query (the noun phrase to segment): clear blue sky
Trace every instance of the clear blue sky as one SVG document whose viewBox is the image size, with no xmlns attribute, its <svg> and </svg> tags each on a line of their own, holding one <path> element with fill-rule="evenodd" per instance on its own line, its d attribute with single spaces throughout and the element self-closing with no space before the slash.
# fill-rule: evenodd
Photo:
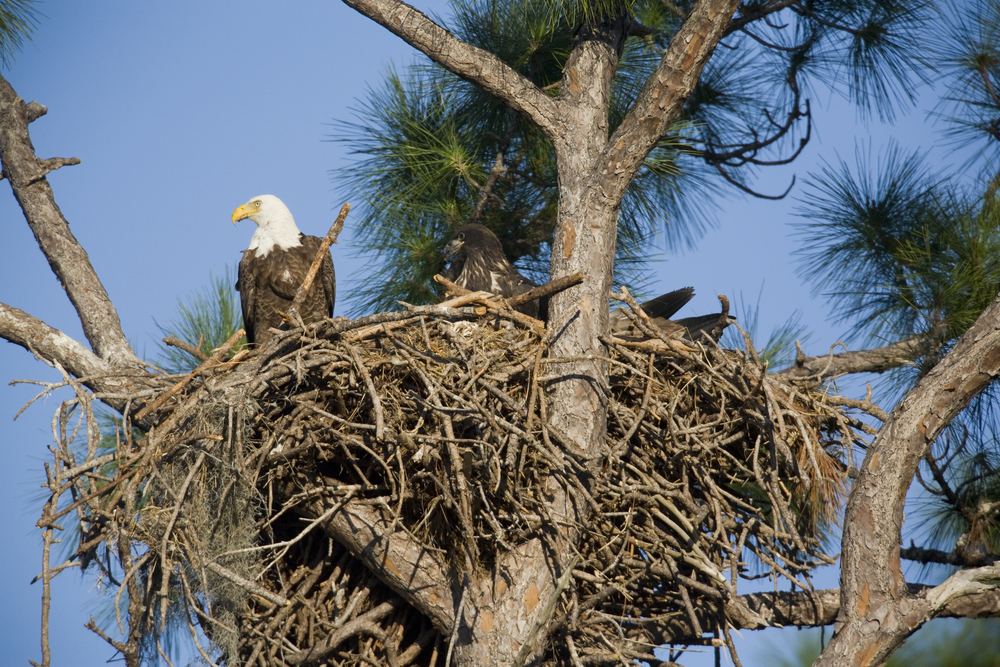
<svg viewBox="0 0 1000 667">
<path fill-rule="evenodd" d="M 30 126 L 38 156 L 80 157 L 83 163 L 49 175 L 58 202 L 117 307 L 126 333 L 139 353 L 154 356 L 159 335 L 155 323 L 172 319 L 177 299 L 205 285 L 210 273 L 235 264 L 253 232 L 252 224 L 231 225 L 230 211 L 255 195 L 269 193 L 284 199 L 304 232 L 323 236 L 341 204 L 328 172 L 350 160 L 342 144 L 327 142 L 331 120 L 351 120 L 351 107 L 378 81 L 390 61 L 405 65 L 416 53 L 385 30 L 338 2 L 89 2 L 50 0 L 39 5 L 44 13 L 36 35 L 4 75 L 26 101 L 38 100 L 50 113 Z M 794 275 L 791 202 L 762 202 L 735 195 L 721 202 L 717 228 L 685 255 L 666 253 L 651 293 L 693 284 L 699 294 L 683 315 L 716 310 L 718 292 L 755 301 L 761 287 L 762 338 L 798 308 L 814 334 L 806 352 L 822 353 L 842 332 L 826 320 L 827 307 Z M 15 422 L 12 417 L 34 394 L 32 387 L 6 385 L 12 379 L 56 379 L 56 374 L 19 347 L 0 341 L 0 451 L 3 457 L 0 512 L 0 664 L 21 665 L 39 658 L 40 585 L 28 586 L 40 569 L 40 534 L 34 527 L 44 498 L 40 486 L 57 398 L 38 403 Z M 0 185 L 0 302 L 16 306 L 83 341 L 78 319 L 41 253 L 6 183 Z M 802 175 L 836 152 L 853 162 L 855 141 L 882 146 L 894 135 L 906 146 L 933 149 L 939 167 L 962 160 L 934 145 L 935 133 L 920 109 L 891 127 L 860 125 L 855 112 L 834 95 L 812 99 L 819 116 L 813 142 L 795 165 L 768 173 L 758 186 L 768 192 L 782 192 L 794 172 Z M 114 652 L 82 625 L 102 601 L 93 590 L 94 580 L 71 570 L 55 580 L 52 619 L 54 665 L 103 666 Z M 350 243 L 351 218 L 345 236 L 333 252 L 340 282 L 337 315 L 347 312 L 347 278 L 363 279 L 366 270 Z M 416 5 L 427 13 L 446 13 L 443 1 Z M 745 664 L 757 663 L 751 646 L 743 657 Z M 822 585 L 837 585 L 831 576 Z"/>
</svg>

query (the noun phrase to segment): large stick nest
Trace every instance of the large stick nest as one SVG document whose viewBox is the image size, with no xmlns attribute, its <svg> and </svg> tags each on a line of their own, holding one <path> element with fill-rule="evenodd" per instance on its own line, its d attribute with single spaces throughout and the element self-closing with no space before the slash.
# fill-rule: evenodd
<svg viewBox="0 0 1000 667">
<path fill-rule="evenodd" d="M 124 428 L 110 444 L 90 427 L 86 453 L 73 444 L 72 407 L 81 404 L 92 426 L 91 395 L 75 380 L 76 397 L 62 406 L 54 424 L 59 448 L 49 475 L 53 496 L 40 522 L 48 544 L 62 516 L 73 512 L 82 525 L 79 548 L 69 559 L 99 566 L 113 592 L 123 639 L 108 637 L 122 653 L 161 651 L 161 636 L 170 625 L 203 641 L 206 658 L 263 667 L 311 662 L 334 664 L 427 664 L 445 657 L 451 629 L 434 627 L 323 530 L 312 509 L 317 498 L 376 506 L 450 567 L 454 580 L 491 567 L 503 553 L 530 539 L 556 541 L 565 527 L 546 504 L 545 485 L 557 480 L 574 502 L 577 557 L 548 623 L 552 664 L 599 664 L 624 658 L 654 660 L 653 647 L 681 636 L 697 644 L 704 632 L 726 630 L 721 611 L 744 577 L 783 577 L 805 589 L 812 566 L 833 561 L 821 551 L 822 535 L 840 507 L 850 452 L 862 426 L 815 388 L 768 374 L 753 354 L 656 336 L 608 340 L 607 437 L 599 452 L 587 454 L 548 425 L 545 396 L 567 366 L 550 351 L 546 332 L 506 309 L 422 307 L 348 322 L 340 320 L 284 333 L 261 352 L 241 351 L 231 362 L 210 361 L 188 376 L 157 376 L 157 387 L 134 399 L 160 424 L 148 433 Z M 56 575 L 45 550 L 44 577 Z"/>
</svg>

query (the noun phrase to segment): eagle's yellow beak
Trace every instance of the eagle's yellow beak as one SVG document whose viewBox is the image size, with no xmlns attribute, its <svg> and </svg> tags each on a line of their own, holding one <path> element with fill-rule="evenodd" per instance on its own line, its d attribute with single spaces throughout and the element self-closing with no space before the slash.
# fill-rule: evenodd
<svg viewBox="0 0 1000 667">
<path fill-rule="evenodd" d="M 232 216 L 232 221 L 235 226 L 237 221 L 244 219 L 249 216 L 249 212 L 247 210 L 247 206 L 248 205 L 244 204 L 233 211 Z"/>
</svg>

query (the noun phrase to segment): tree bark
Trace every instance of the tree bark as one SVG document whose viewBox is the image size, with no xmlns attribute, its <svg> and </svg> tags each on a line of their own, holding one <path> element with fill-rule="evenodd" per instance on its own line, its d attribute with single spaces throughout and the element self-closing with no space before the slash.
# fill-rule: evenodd
<svg viewBox="0 0 1000 667">
<path fill-rule="evenodd" d="M 855 373 L 878 373 L 910 363 L 927 352 L 929 346 L 927 337 L 915 336 L 880 348 L 833 354 L 832 347 L 830 355 L 811 357 L 807 357 L 800 352 L 792 366 L 778 372 L 783 375 L 794 378 L 810 379 L 819 382 L 827 379 Z"/>
<path fill-rule="evenodd" d="M 905 495 L 926 449 L 959 412 L 1000 374 L 1000 296 L 982 314 L 948 354 L 898 403 L 868 450 L 846 507 L 842 542 L 841 605 L 835 636 L 815 664 L 821 667 L 837 665 L 880 665 L 908 636 L 928 620 L 940 614 L 945 606 L 970 595 L 993 591 L 1000 583 L 1000 567 L 992 566 L 958 572 L 942 584 L 919 595 L 912 595 L 904 579 L 900 562 L 901 532 Z"/>
<path fill-rule="evenodd" d="M 398 0 L 342 0 L 349 6 L 395 34 L 435 62 L 462 78 L 474 83 L 528 117 L 552 137 L 566 129 L 560 121 L 556 101 L 493 54 L 463 42 L 413 7 Z"/>
</svg>

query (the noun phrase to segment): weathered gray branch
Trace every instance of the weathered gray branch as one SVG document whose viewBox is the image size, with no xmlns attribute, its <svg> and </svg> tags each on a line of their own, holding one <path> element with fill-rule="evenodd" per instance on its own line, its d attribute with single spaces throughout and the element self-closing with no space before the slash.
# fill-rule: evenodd
<svg viewBox="0 0 1000 667">
<path fill-rule="evenodd" d="M 67 164 L 73 164 L 75 159 L 40 160 L 35 154 L 28 130 L 28 124 L 43 114 L 45 108 L 40 105 L 26 105 L 6 80 L 0 77 L 0 158 L 3 175 L 10 184 L 40 247 L 80 317 L 85 335 L 99 357 L 118 367 L 139 365 L 139 361 L 124 335 L 117 312 L 95 271 L 86 252 L 75 238 L 57 205 L 51 188 L 45 176 L 51 170 Z"/>
<path fill-rule="evenodd" d="M 807 357 L 800 350 L 793 366 L 779 371 L 780 374 L 794 378 L 811 379 L 818 382 L 830 378 L 857 373 L 878 373 L 910 363 L 925 353 L 927 349 L 927 338 L 923 336 L 916 336 L 879 348 L 835 354 L 831 353 L 823 356 Z"/>
<path fill-rule="evenodd" d="M 57 362 L 68 371 L 77 377 L 105 375 L 113 371 L 112 366 L 74 339 L 25 312 L 12 306 L 0 303 L 0 336 L 8 341 L 21 346 L 30 352 L 52 362 Z"/>
<path fill-rule="evenodd" d="M 904 499 L 924 452 L 951 420 L 1000 374 L 1000 298 L 995 299 L 948 354 L 899 402 L 868 450 L 846 508 L 843 536 L 841 582 L 842 596 L 837 633 L 816 664 L 822 667 L 845 664 L 880 664 L 920 625 L 941 612 L 946 605 L 973 594 L 990 594 L 1000 583 L 996 567 L 962 571 L 922 597 L 911 595 L 901 574 L 900 551 Z"/>
<path fill-rule="evenodd" d="M 435 62 L 457 75 L 479 86 L 516 110 L 525 114 L 552 138 L 563 129 L 556 100 L 548 96 L 530 81 L 508 66 L 496 56 L 462 41 L 411 6 L 398 0 L 343 0 L 347 5 L 386 28 L 426 55 Z"/>
</svg>

